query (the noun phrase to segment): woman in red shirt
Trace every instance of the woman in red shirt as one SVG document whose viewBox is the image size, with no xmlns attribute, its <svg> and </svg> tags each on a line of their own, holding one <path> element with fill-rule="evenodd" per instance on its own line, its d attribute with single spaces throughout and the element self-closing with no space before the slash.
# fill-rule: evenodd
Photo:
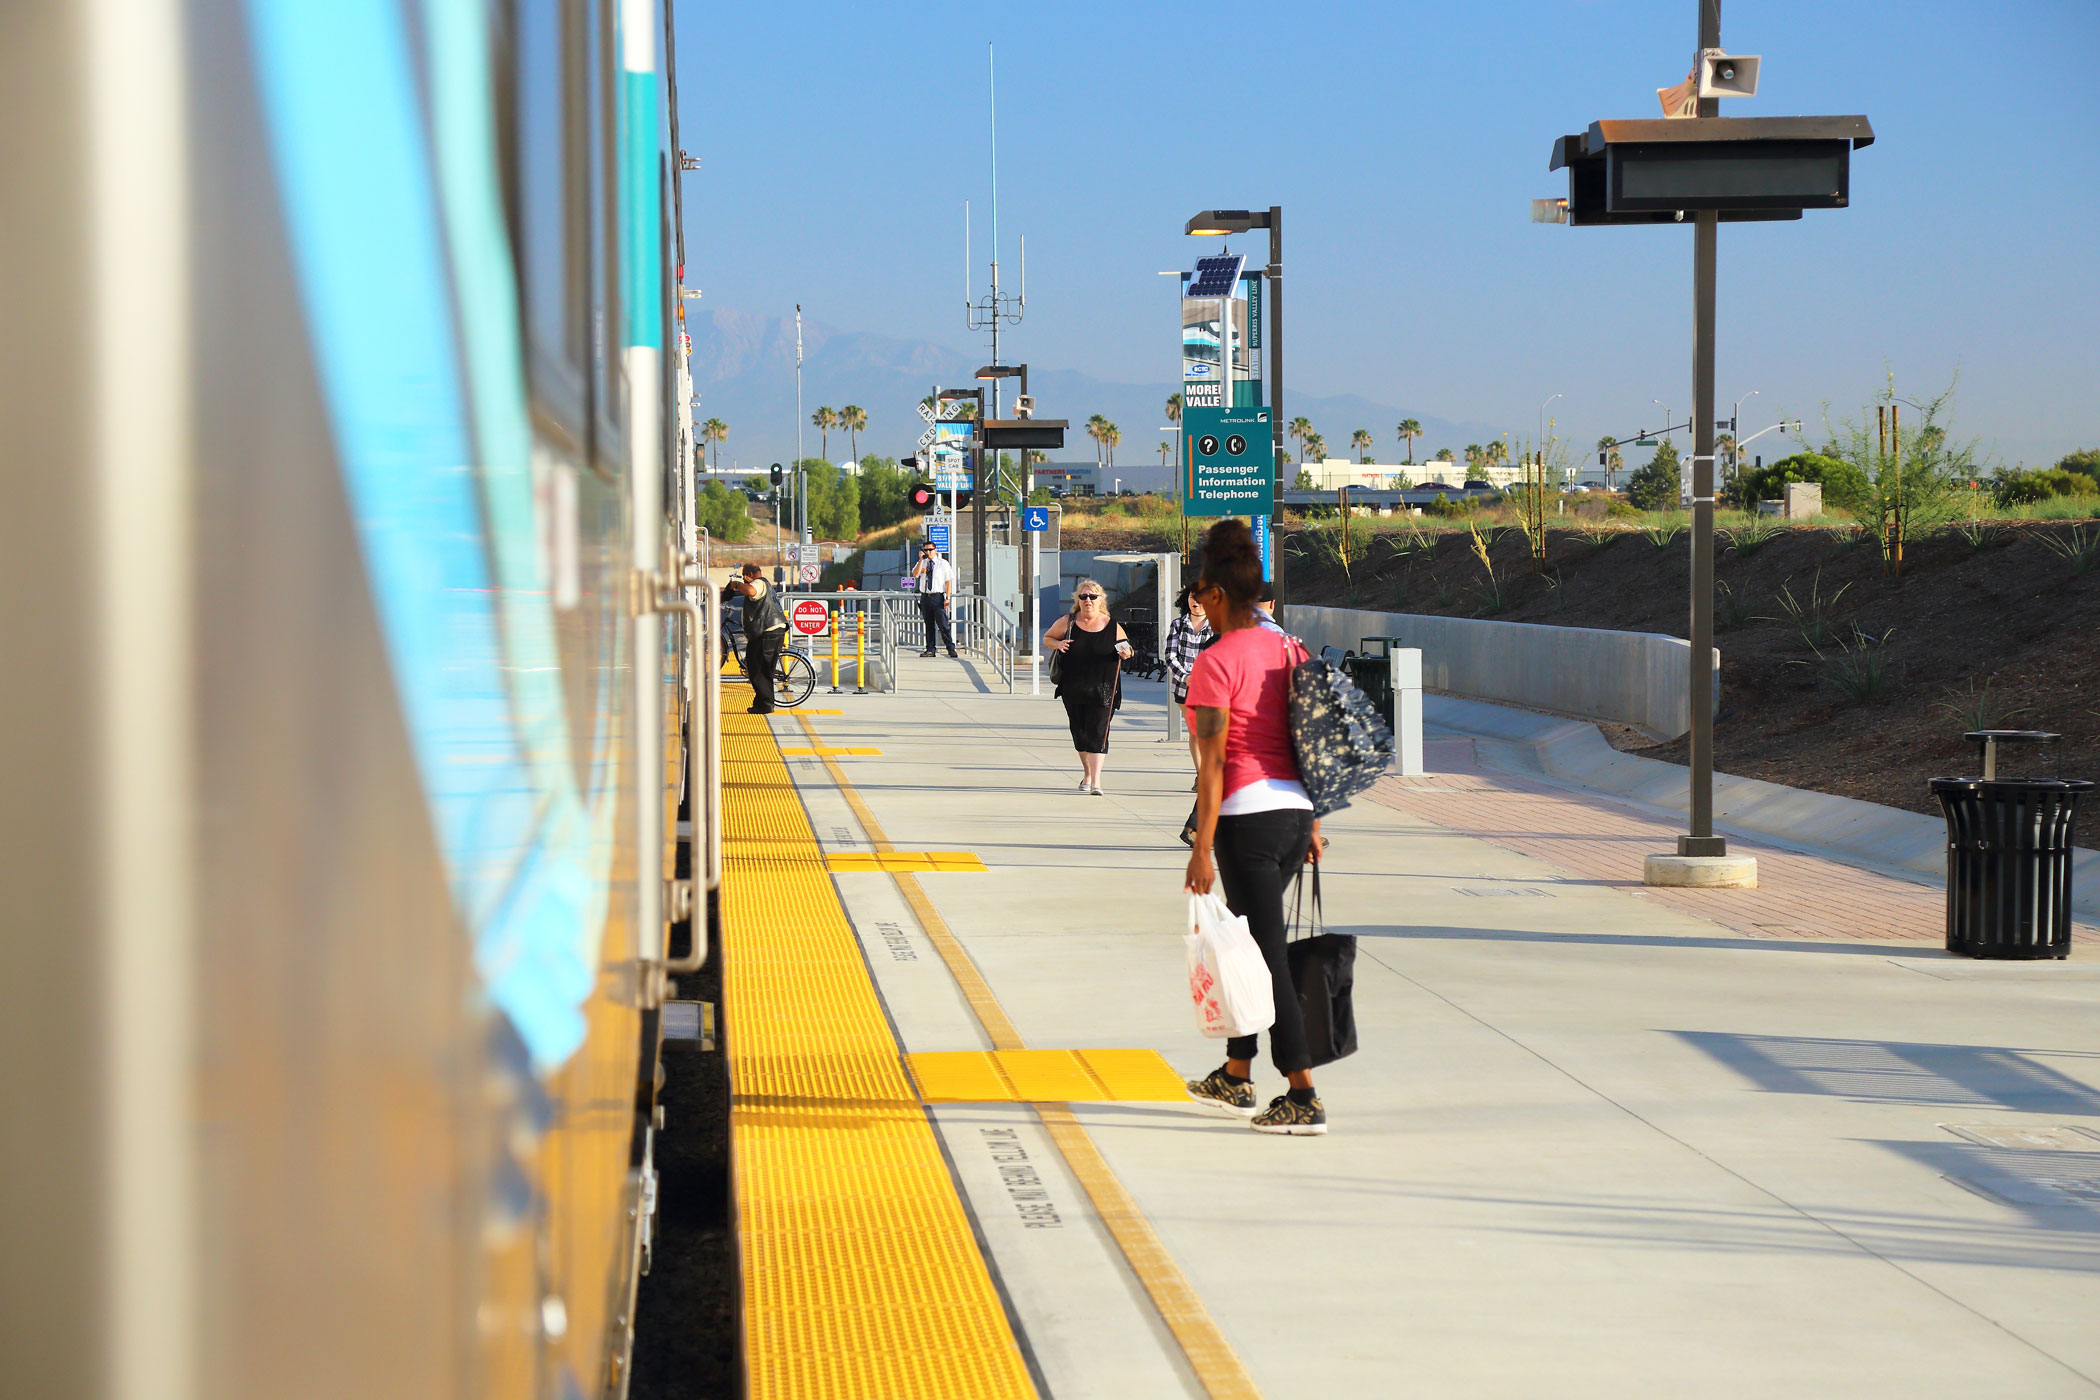
<svg viewBox="0 0 2100 1400">
<path fill-rule="evenodd" d="M 1264 585 L 1258 553 L 1248 524 L 1229 517 L 1211 528 L 1206 537 L 1202 578 L 1193 596 L 1202 602 L 1219 637 L 1201 652 L 1189 677 L 1187 714 L 1198 762 L 1197 832 L 1186 873 L 1186 889 L 1205 894 L 1219 881 L 1231 912 L 1245 917 L 1272 975 L 1277 1018 L 1269 1031 L 1272 1062 L 1288 1078 L 1289 1090 L 1258 1113 L 1250 1075 L 1259 1040 L 1255 1034 L 1228 1039 L 1225 1064 L 1203 1079 L 1187 1082 L 1192 1097 L 1249 1118 L 1256 1131 L 1292 1135 L 1325 1134 L 1326 1116 L 1309 1077 L 1310 1057 L 1286 954 L 1285 889 L 1308 858 L 1318 860 L 1319 826 L 1300 779 L 1289 728 L 1290 675 L 1305 651 L 1281 632 L 1263 627 L 1256 605 Z"/>
</svg>

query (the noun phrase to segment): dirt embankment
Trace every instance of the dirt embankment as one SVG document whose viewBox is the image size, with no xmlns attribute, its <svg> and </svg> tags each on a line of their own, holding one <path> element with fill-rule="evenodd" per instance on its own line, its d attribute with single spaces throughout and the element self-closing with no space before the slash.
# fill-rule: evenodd
<svg viewBox="0 0 2100 1400">
<path fill-rule="evenodd" d="M 1973 539 L 1949 530 L 1907 545 L 1903 578 L 1890 580 L 1873 541 L 1824 529 L 1784 528 L 1763 541 L 1717 541 L 1717 643 L 1723 658 L 1715 762 L 1725 771 L 1920 811 L 1937 812 L 1925 781 L 1933 775 L 1975 773 L 1978 759 L 1960 735 L 1975 727 L 2042 728 L 2065 736 L 2057 762 L 2041 764 L 2040 774 L 2100 778 L 2100 552 L 2077 548 L 2100 542 L 2100 526 L 2053 523 L 2004 524 Z M 1686 635 L 1690 536 L 1627 530 L 1549 530 L 1545 572 L 1533 574 L 1522 533 L 1504 527 L 1491 543 L 1492 581 L 1464 531 L 1425 537 L 1356 524 L 1346 570 L 1337 556 L 1333 528 L 1284 532 L 1285 601 Z M 1621 731 L 1614 742 L 1648 756 L 1683 763 L 1685 743 L 1649 746 Z"/>
</svg>

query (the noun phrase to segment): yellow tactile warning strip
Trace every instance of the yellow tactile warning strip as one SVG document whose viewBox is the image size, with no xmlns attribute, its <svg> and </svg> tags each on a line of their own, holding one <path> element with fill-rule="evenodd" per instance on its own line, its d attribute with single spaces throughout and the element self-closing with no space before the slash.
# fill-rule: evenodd
<svg viewBox="0 0 2100 1400">
<path fill-rule="evenodd" d="M 814 747 L 785 747 L 780 750 L 781 755 L 791 757 L 866 756 L 879 756 L 881 752 L 880 748 L 868 747 L 827 747 L 818 745 Z"/>
<path fill-rule="evenodd" d="M 1148 1049 L 1100 1049 L 1092 1050 L 1027 1050 L 912 1053 L 905 1057 L 922 1099 L 927 1103 L 1018 1102 L 1183 1101 L 1188 1096 L 1182 1079 L 1157 1051 Z"/>
<path fill-rule="evenodd" d="M 829 854 L 826 859 L 832 873 L 986 872 L 987 868 L 981 858 L 973 853 L 948 851 L 891 852 L 842 852 Z"/>
<path fill-rule="evenodd" d="M 1262 1400 L 1251 1376 L 1143 1214 L 1108 1165 L 1084 1127 L 1064 1104 L 1038 1103 L 1035 1111 L 1180 1347 L 1211 1400 Z M 914 875 L 899 872 L 892 875 L 910 909 L 954 977 L 996 1052 L 1024 1050 L 1025 1043 L 970 957 L 927 898 Z M 878 853 L 895 849 L 839 764 L 825 760 L 826 769 Z M 805 718 L 801 724 L 814 744 L 818 735 Z"/>
<path fill-rule="evenodd" d="M 760 717 L 724 716 L 723 976 L 732 1102 L 732 1150 L 741 1255 L 747 1391 L 752 1400 L 924 1400 L 1034 1397 L 1036 1391 L 934 1133 L 911 1083 L 812 832 L 769 728 Z"/>
</svg>

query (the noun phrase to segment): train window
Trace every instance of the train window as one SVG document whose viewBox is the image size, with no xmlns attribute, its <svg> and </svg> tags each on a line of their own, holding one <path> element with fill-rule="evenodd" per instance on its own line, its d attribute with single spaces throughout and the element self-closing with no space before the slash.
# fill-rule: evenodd
<svg viewBox="0 0 2100 1400">
<path fill-rule="evenodd" d="M 511 203 L 524 317 L 528 377 L 536 418 L 572 451 L 581 451 L 587 410 L 589 327 L 584 313 L 589 249 L 585 221 L 586 144 L 583 119 L 586 74 L 578 60 L 582 25 L 576 8 L 559 0 L 514 0 L 511 19 Z"/>
</svg>

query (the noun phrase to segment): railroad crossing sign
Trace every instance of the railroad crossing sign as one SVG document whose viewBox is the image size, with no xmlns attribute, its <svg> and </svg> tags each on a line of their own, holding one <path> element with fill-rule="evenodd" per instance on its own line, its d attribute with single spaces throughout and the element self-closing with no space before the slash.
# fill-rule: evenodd
<svg viewBox="0 0 2100 1400">
<path fill-rule="evenodd" d="M 936 419 L 936 413 L 931 405 L 922 402 L 917 405 L 917 410 L 923 421 L 931 425 Z"/>
<path fill-rule="evenodd" d="M 829 608 L 823 601 L 815 599 L 804 599 L 795 603 L 791 613 L 791 622 L 797 632 L 806 636 L 816 636 L 825 632 L 829 625 Z"/>
<path fill-rule="evenodd" d="M 1049 526 L 1049 508 L 1042 506 L 1030 506 L 1023 509 L 1023 532 L 1046 532 Z"/>
<path fill-rule="evenodd" d="M 923 450 L 933 444 L 938 435 L 937 429 L 929 425 L 922 433 L 917 440 L 917 447 Z"/>
<path fill-rule="evenodd" d="M 1184 455 L 1181 484 L 1184 514 L 1200 516 L 1244 515 L 1263 516 L 1274 512 L 1274 469 L 1269 412 L 1266 408 L 1223 408 L 1192 405 L 1183 409 Z"/>
</svg>

